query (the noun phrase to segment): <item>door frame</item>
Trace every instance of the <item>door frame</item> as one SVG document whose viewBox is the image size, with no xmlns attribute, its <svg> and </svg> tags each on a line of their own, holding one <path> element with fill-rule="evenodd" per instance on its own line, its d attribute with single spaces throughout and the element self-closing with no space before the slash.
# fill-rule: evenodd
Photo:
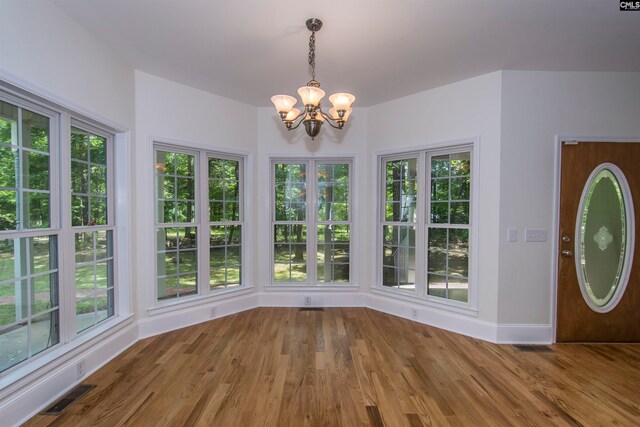
<svg viewBox="0 0 640 427">
<path fill-rule="evenodd" d="M 562 162 L 562 146 L 563 142 L 578 141 L 587 143 L 592 142 L 602 142 L 631 143 L 640 141 L 640 136 L 598 135 L 562 134 L 556 134 L 554 145 L 554 162 L 553 215 L 551 255 L 551 269 L 552 289 L 550 301 L 551 313 L 552 343 L 556 343 L 557 315 L 558 268 L 558 261 L 559 241 L 558 237 L 559 231 L 560 209 L 560 197 Z"/>
</svg>

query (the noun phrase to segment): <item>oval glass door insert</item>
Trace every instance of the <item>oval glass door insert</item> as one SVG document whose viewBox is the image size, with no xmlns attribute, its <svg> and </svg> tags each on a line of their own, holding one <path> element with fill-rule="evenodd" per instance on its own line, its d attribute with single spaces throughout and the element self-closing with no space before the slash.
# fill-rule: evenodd
<svg viewBox="0 0 640 427">
<path fill-rule="evenodd" d="M 592 310 L 603 313 L 612 310 L 621 299 L 628 281 L 634 248 L 634 212 L 628 184 L 624 175 L 618 167 L 608 162 L 596 167 L 585 184 L 576 221 L 575 257 L 578 280 L 583 297 Z"/>
</svg>

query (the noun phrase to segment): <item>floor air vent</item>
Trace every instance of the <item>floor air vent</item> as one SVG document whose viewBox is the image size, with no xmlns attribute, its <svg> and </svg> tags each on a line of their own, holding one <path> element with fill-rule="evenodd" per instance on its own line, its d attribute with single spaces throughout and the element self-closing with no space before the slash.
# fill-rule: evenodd
<svg viewBox="0 0 640 427">
<path fill-rule="evenodd" d="M 299 308 L 299 311 L 324 311 L 324 308 L 322 307 L 303 307 Z"/>
<path fill-rule="evenodd" d="M 518 351 L 525 352 L 553 352 L 553 351 L 550 346 L 542 345 L 514 345 L 514 346 Z"/>
<path fill-rule="evenodd" d="M 56 402 L 41 413 L 45 415 L 56 415 L 61 413 L 69 406 L 78 399 L 85 394 L 90 390 L 96 386 L 92 384 L 81 384 L 73 389 L 68 393 Z"/>
</svg>

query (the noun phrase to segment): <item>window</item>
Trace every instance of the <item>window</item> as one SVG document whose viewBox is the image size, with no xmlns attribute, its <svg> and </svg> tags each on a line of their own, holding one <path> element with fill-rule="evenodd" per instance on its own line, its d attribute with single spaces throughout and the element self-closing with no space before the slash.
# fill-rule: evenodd
<svg viewBox="0 0 640 427">
<path fill-rule="evenodd" d="M 350 264 L 352 219 L 351 208 L 351 172 L 352 164 L 350 160 L 300 160 L 272 161 L 273 192 L 272 197 L 272 211 L 273 283 L 324 284 L 347 283 L 351 281 Z"/>
<path fill-rule="evenodd" d="M 427 295 L 467 302 L 469 286 L 469 235 L 471 164 L 470 151 L 458 153 L 429 156 L 430 205 L 427 223 Z"/>
<path fill-rule="evenodd" d="M 221 153 L 215 153 L 204 150 L 191 150 L 157 143 L 155 151 L 156 201 L 157 281 L 157 301 L 170 300 L 190 296 L 204 295 L 226 289 L 243 286 L 242 262 L 243 202 L 243 177 L 244 157 Z"/>
<path fill-rule="evenodd" d="M 42 111 L 37 112 L 29 105 L 13 102 L 0 101 L 0 372 L 10 368 L 59 343 L 60 339 L 60 326 L 58 272 L 58 232 L 51 227 L 58 223 L 57 215 L 52 215 L 51 205 L 52 193 L 56 193 L 50 180 L 50 165 L 54 164 L 51 147 L 54 128 L 55 114 Z"/>
<path fill-rule="evenodd" d="M 101 135 L 97 131 L 77 123 L 71 127 L 70 152 L 71 160 L 70 166 L 71 174 L 71 222 L 74 229 L 76 304 L 76 330 L 80 332 L 114 315 L 114 299 L 113 210 L 110 206 L 112 165 L 111 156 L 112 136 L 107 134 Z"/>
<path fill-rule="evenodd" d="M 114 134 L 75 118 L 75 113 L 51 104 L 44 105 L 25 96 L 16 96 L 8 85 L 2 84 L 0 91 L 0 377 L 14 367 L 61 344 L 72 343 L 79 333 L 85 334 L 97 324 L 116 315 L 116 235 L 113 174 Z M 70 304 L 60 305 L 62 294 Z"/>
<path fill-rule="evenodd" d="M 175 298 L 196 294 L 198 290 L 197 269 L 198 250 L 197 245 L 197 234 L 198 228 L 196 210 L 196 164 L 197 158 L 196 154 L 161 150 L 156 150 L 157 221 L 157 296 L 159 300 Z"/>
<path fill-rule="evenodd" d="M 404 158 L 385 161 L 385 196 L 383 230 L 383 285 L 387 287 L 395 287 L 405 289 L 415 289 L 415 274 L 416 246 L 415 231 L 416 227 L 417 173 L 417 158 Z"/>
<path fill-rule="evenodd" d="M 209 184 L 210 252 L 210 290 L 239 286 L 241 282 L 241 244 L 242 226 L 240 220 L 240 191 L 241 161 L 214 157 L 208 157 Z"/>
<path fill-rule="evenodd" d="M 454 301 L 453 304 L 470 302 L 469 291 L 469 263 L 472 201 L 471 188 L 472 147 L 465 146 L 444 150 L 422 151 L 407 154 L 380 157 L 382 195 L 380 217 L 381 266 L 380 270 L 382 287 L 437 301 Z"/>
</svg>

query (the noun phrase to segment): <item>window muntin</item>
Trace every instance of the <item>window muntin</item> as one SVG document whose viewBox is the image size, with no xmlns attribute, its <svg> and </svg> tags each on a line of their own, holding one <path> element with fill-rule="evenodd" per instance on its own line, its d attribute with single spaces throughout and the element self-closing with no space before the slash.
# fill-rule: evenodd
<svg viewBox="0 0 640 427">
<path fill-rule="evenodd" d="M 429 174 L 430 192 L 429 213 L 427 221 L 427 295 L 464 302 L 469 302 L 469 231 L 471 179 L 471 151 L 460 152 L 429 156 Z"/>
<path fill-rule="evenodd" d="M 242 282 L 242 230 L 243 206 L 241 202 L 242 196 L 242 162 L 238 159 L 215 157 L 209 156 L 208 161 L 209 193 L 209 264 L 210 290 L 214 290 L 240 286 Z"/>
<path fill-rule="evenodd" d="M 273 283 L 313 284 L 350 283 L 351 279 L 351 164 L 349 160 L 336 159 L 326 160 L 294 160 L 272 161 L 273 192 L 272 197 L 273 220 L 272 227 L 273 262 L 272 279 Z"/>
<path fill-rule="evenodd" d="M 196 201 L 197 154 L 193 153 L 155 149 L 157 224 L 156 230 L 157 238 L 157 300 L 163 300 L 177 298 L 197 294 L 198 290 L 198 219 Z"/>
</svg>

